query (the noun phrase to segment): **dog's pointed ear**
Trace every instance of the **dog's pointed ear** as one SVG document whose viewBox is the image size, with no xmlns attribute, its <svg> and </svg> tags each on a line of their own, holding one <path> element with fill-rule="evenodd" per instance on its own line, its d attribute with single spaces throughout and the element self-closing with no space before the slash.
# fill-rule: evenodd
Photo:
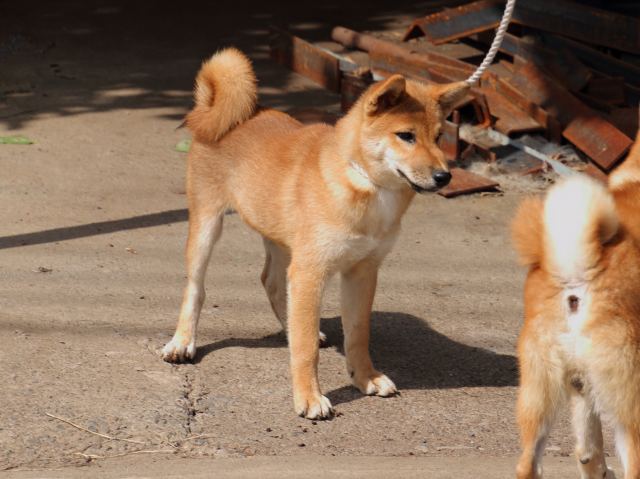
<svg viewBox="0 0 640 479">
<path fill-rule="evenodd" d="M 379 114 L 398 104 L 400 98 L 405 91 L 406 87 L 406 81 L 404 77 L 400 75 L 394 75 L 374 86 L 367 96 L 365 103 L 365 111 L 367 115 L 372 116 Z"/>
<path fill-rule="evenodd" d="M 459 101 L 461 101 L 470 89 L 470 85 L 463 81 L 459 82 L 437 85 L 433 85 L 433 94 L 445 118 L 449 115 Z"/>
</svg>

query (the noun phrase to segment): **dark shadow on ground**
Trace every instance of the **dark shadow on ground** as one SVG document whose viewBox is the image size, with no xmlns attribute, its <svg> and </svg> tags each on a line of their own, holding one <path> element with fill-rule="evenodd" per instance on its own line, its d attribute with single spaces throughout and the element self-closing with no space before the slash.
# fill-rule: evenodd
<svg viewBox="0 0 640 479">
<path fill-rule="evenodd" d="M 55 242 L 91 236 L 111 233 L 126 230 L 151 227 L 187 221 L 189 212 L 185 209 L 178 209 L 142 215 L 116 220 L 98 222 L 74 226 L 57 228 L 29 233 L 10 236 L 0 237 L 0 249 L 5 249 L 23 246 Z"/>
<path fill-rule="evenodd" d="M 401 391 L 405 389 L 443 389 L 467 387 L 497 387 L 516 386 L 518 377 L 516 357 L 509 355 L 498 354 L 491 351 L 457 342 L 430 328 L 426 322 L 412 315 L 395 312 L 373 312 L 372 319 L 371 354 L 375 365 L 392 379 Z M 196 362 L 200 362 L 209 353 L 227 347 L 266 348 L 287 346 L 285 335 L 281 333 L 255 339 L 242 339 L 234 338 L 218 341 L 198 348 Z M 327 335 L 330 345 L 344 355 L 340 317 L 322 319 L 321 328 Z M 326 393 L 334 405 L 351 401 L 363 396 L 350 385 Z"/>
<path fill-rule="evenodd" d="M 243 2 L 191 0 L 180 3 L 165 1 L 149 2 L 68 0 L 63 2 L 27 0 L 19 3 L 5 2 L 0 20 L 0 62 L 3 66 L 3 74 L 0 78 L 0 106 L 6 107 L 0 117 L 0 125 L 12 130 L 24 128 L 41 115 L 69 116 L 102 111 L 168 107 L 174 110 L 159 115 L 179 121 L 190 106 L 194 78 L 201 61 L 222 47 L 237 46 L 254 58 L 261 85 L 284 88 L 289 82 L 291 73 L 274 65 L 267 57 L 269 26 L 290 27 L 308 40 L 328 40 L 333 27 L 340 24 L 354 28 L 375 30 L 388 28 L 399 11 L 416 17 L 435 10 L 442 3 L 437 0 L 422 2 L 402 0 L 391 3 L 381 0 L 347 3 L 334 0 L 313 3 L 248 1 Z M 261 104 L 286 110 L 289 105 L 319 106 L 335 102 L 334 98 L 314 92 L 272 91 L 261 96 Z"/>
</svg>

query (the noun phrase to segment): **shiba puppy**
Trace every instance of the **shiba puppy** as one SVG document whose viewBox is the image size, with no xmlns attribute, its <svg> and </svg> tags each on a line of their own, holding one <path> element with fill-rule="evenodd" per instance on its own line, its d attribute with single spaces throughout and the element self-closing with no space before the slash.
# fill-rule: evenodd
<svg viewBox="0 0 640 479">
<path fill-rule="evenodd" d="M 163 359 L 174 363 L 194 358 L 197 322 L 204 299 L 204 277 L 212 247 L 221 235 L 225 210 L 232 207 L 248 225 L 263 235 L 266 257 L 262 281 L 275 313 L 288 333 L 295 413 L 308 418 L 326 418 L 333 413 L 330 401 L 322 395 L 318 377 L 320 303 L 325 283 L 335 273 L 341 273 L 342 316 L 347 367 L 352 383 L 365 394 L 387 396 L 397 393 L 393 381 L 374 368 L 369 353 L 370 316 L 378 268 L 397 238 L 401 219 L 416 192 L 432 192 L 448 183 L 451 176 L 437 141 L 443 120 L 469 89 L 465 83 L 429 86 L 395 75 L 369 88 L 345 117 L 333 127 L 323 124 L 305 126 L 286 114 L 277 111 L 256 109 L 256 79 L 249 60 L 236 49 L 225 49 L 204 63 L 196 79 L 195 106 L 185 120 L 194 137 L 188 158 L 187 189 L 189 208 L 189 231 L 187 249 L 188 279 L 176 332 L 163 351 Z"/>
<path fill-rule="evenodd" d="M 519 340 L 518 349 L 521 376 L 517 412 L 523 451 L 517 467 L 517 478 L 538 478 L 542 476 L 541 463 L 545 442 L 558 407 L 567 400 L 572 402 L 573 421 L 577 443 L 575 451 L 582 479 L 614 477 L 605 464 L 600 417 L 610 420 L 614 427 L 617 450 L 624 467 L 626 479 L 640 479 L 640 139 L 636 141 L 629 157 L 611 176 L 608 187 L 582 175 L 572 176 L 553 187 L 544 200 L 532 199 L 523 202 L 513 224 L 514 241 L 522 262 L 530 268 L 525 287 L 525 323 Z"/>
</svg>

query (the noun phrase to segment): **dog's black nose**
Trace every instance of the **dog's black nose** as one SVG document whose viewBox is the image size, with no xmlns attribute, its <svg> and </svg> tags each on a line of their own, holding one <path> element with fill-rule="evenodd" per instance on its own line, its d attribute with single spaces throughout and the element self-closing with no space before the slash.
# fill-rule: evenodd
<svg viewBox="0 0 640 479">
<path fill-rule="evenodd" d="M 450 181 L 452 176 L 449 172 L 442 170 L 435 170 L 432 175 L 432 177 L 438 187 L 442 187 L 447 185 Z"/>
</svg>

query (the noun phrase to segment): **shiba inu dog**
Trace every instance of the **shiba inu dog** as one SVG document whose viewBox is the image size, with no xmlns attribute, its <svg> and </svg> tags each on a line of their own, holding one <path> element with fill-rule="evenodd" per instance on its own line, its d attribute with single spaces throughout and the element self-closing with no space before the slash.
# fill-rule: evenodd
<svg viewBox="0 0 640 479">
<path fill-rule="evenodd" d="M 342 316 L 347 367 L 352 383 L 365 394 L 387 396 L 397 393 L 393 381 L 374 368 L 369 353 L 370 315 L 379 265 L 393 245 L 400 228 L 400 221 L 416 192 L 432 192 L 447 184 L 451 177 L 444 156 L 436 144 L 442 123 L 452 108 L 469 90 L 465 83 L 427 86 L 395 75 L 369 88 L 345 117 L 333 127 L 323 124 L 305 126 L 283 112 L 256 109 L 256 79 L 249 60 L 236 49 L 225 49 L 204 63 L 196 79 L 195 106 L 185 119 L 194 139 L 188 156 L 187 189 L 189 208 L 189 231 L 187 249 L 188 279 L 176 332 L 161 354 L 168 362 L 180 362 L 194 358 L 197 322 L 204 299 L 204 275 L 213 245 L 221 235 L 225 209 L 233 208 L 248 225 L 263 235 L 266 259 L 261 278 L 274 312 L 288 333 L 295 413 L 308 418 L 326 418 L 332 414 L 331 402 L 322 395 L 317 372 L 319 353 L 319 313 L 324 284 L 334 273 L 341 273 Z"/>
<path fill-rule="evenodd" d="M 573 176 L 555 185 L 544 199 L 529 199 L 522 204 L 513 224 L 514 241 L 522 262 L 530 268 L 525 287 L 525 322 L 518 345 L 521 380 L 517 410 L 523 450 L 517 468 L 518 478 L 540 478 L 544 445 L 557 409 L 566 399 L 572 402 L 573 421 L 577 442 L 575 451 L 582 479 L 614 477 L 605 464 L 600 417 L 610 420 L 614 427 L 617 450 L 624 467 L 626 479 L 640 479 L 640 140 L 637 139 L 629 157 L 610 177 L 608 187 L 582 175 Z"/>
</svg>

